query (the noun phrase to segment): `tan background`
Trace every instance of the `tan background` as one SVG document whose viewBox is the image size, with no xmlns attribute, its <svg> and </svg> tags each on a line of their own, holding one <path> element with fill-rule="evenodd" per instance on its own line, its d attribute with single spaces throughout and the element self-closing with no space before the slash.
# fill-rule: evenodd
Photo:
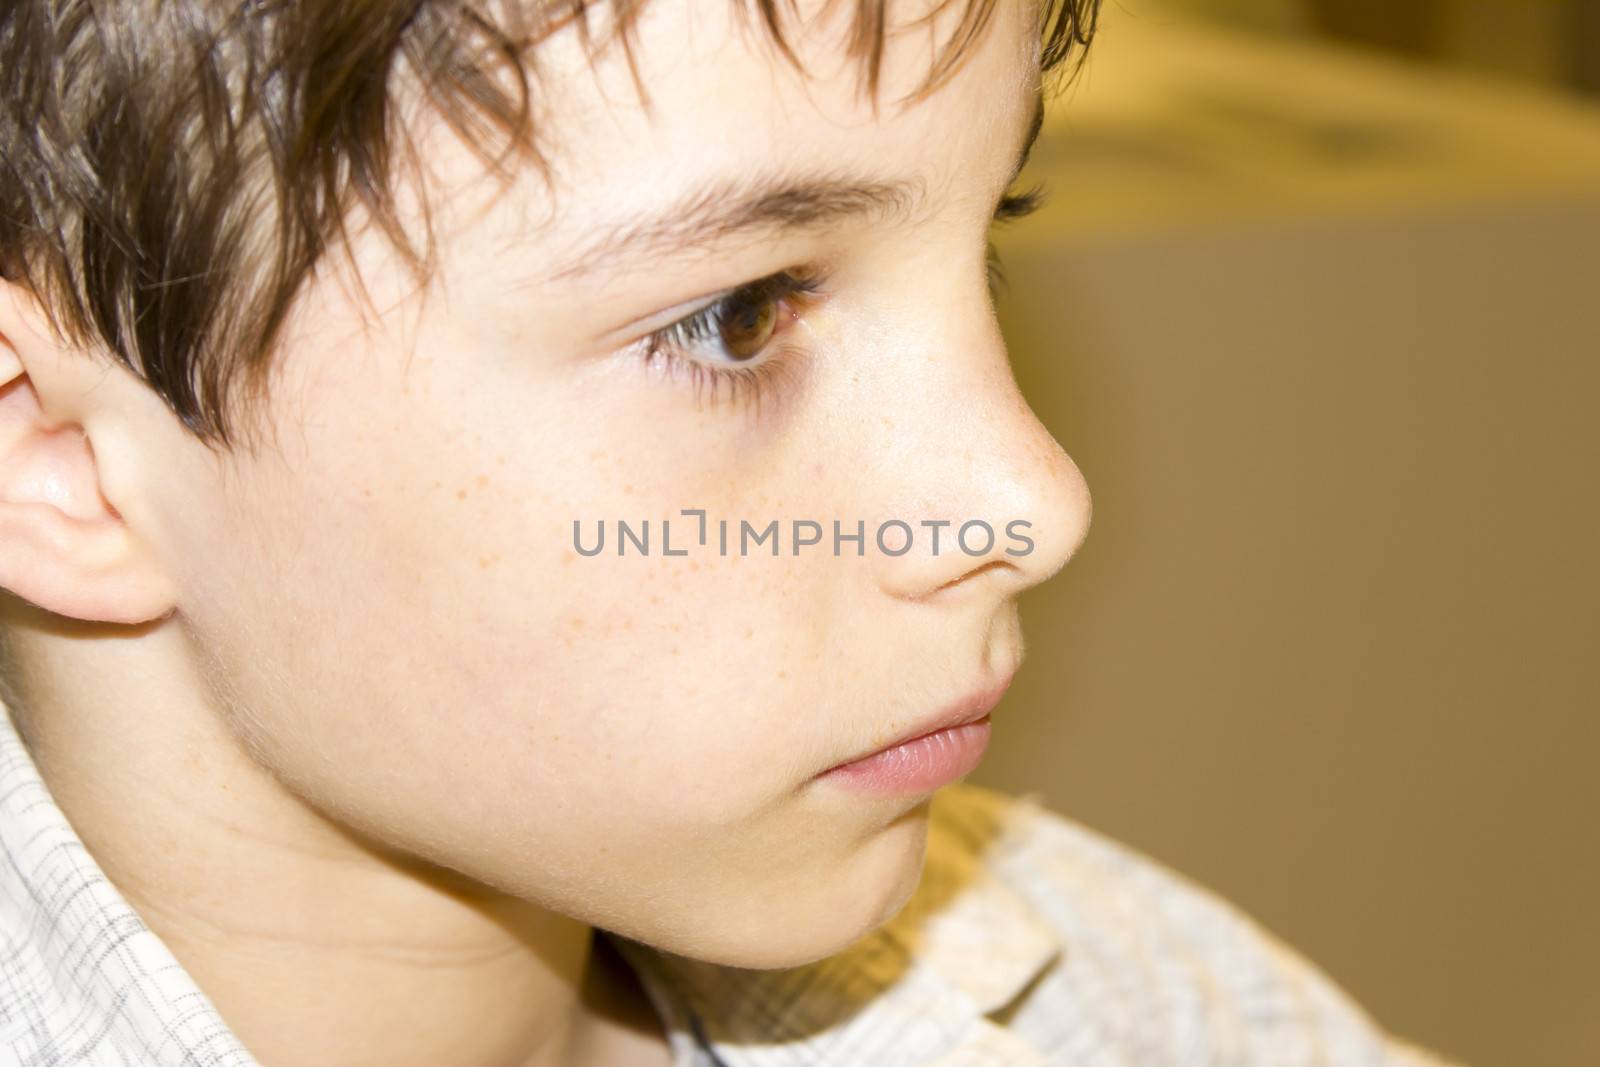
<svg viewBox="0 0 1600 1067">
<path fill-rule="evenodd" d="M 1079 554 L 1054 581 L 1024 599 L 1029 659 L 1000 711 L 992 751 L 970 780 L 1012 791 L 1040 789 L 1054 808 L 1127 841 L 1218 890 L 1319 963 L 1389 1028 L 1481 1067 L 1600 1065 L 1600 656 L 1600 104 L 1521 78 L 1324 44 L 1307 35 L 1251 35 L 1182 19 L 1152 2 L 1112 0 L 1095 56 L 1072 94 L 1056 101 L 1029 174 L 1050 184 L 1050 207 L 1002 236 L 1011 289 L 1000 305 L 1023 391 L 1084 472 L 1096 500 L 1092 531 Z"/>
</svg>

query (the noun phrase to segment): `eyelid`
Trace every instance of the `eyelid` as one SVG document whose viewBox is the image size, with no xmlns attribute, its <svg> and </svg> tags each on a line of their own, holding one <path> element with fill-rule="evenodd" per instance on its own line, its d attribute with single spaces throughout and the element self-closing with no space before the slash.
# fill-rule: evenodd
<svg viewBox="0 0 1600 1067">
<path fill-rule="evenodd" d="M 780 269 L 762 277 L 683 301 L 669 308 L 656 310 L 619 326 L 613 335 L 637 331 L 641 337 L 661 332 L 694 317 L 744 289 L 760 285 L 775 283 L 786 275 L 818 279 L 826 277 L 825 271 L 819 268 Z M 1008 190 L 998 201 L 992 216 L 992 223 L 1001 224 L 1025 217 L 1041 209 L 1047 201 L 1050 190 L 1045 182 L 1038 182 L 1018 194 Z M 641 329 L 642 324 L 659 321 L 661 325 L 648 329 Z"/>
<path fill-rule="evenodd" d="M 756 281 L 737 284 L 709 294 L 704 294 L 681 301 L 667 308 L 659 308 L 622 324 L 607 334 L 608 338 L 616 338 L 620 341 L 627 336 L 641 337 L 657 332 L 701 312 L 718 303 L 749 285 L 756 284 L 765 279 L 757 279 Z M 658 326 L 650 327 L 649 323 L 660 322 Z"/>
<path fill-rule="evenodd" d="M 793 267 L 780 270 L 729 289 L 659 327 L 642 338 L 640 343 L 650 348 L 680 345 L 683 337 L 706 330 L 707 321 L 714 317 L 719 306 L 740 294 L 749 293 L 760 299 L 771 299 L 781 302 L 795 301 L 803 303 L 816 296 L 826 284 L 828 275 L 824 269 L 815 267 Z"/>
<path fill-rule="evenodd" d="M 803 296 L 807 288 L 825 283 L 830 269 L 821 262 L 776 270 L 771 273 L 688 299 L 637 317 L 607 332 L 601 340 L 609 346 L 618 345 L 632 346 L 694 318 L 740 292 L 764 286 L 784 288 L 787 281 L 797 281 L 803 284 L 794 288 Z"/>
</svg>

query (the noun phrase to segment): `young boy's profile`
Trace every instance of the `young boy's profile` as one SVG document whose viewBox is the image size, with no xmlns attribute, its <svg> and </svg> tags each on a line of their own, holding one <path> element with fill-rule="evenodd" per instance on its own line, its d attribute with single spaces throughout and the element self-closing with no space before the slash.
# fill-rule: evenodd
<svg viewBox="0 0 1600 1067">
<path fill-rule="evenodd" d="M 456 2 L 10 0 L 0 13 L 0 604 L 0 1064 L 484 1067 L 1422 1064 L 1315 970 L 1206 892 L 1035 803 L 964 783 L 1022 651 L 1016 598 L 1066 564 L 1091 522 L 1086 482 L 1017 392 L 991 303 L 988 229 L 1034 203 L 1013 187 L 1053 75 L 1068 71 L 1093 34 L 1092 0 Z"/>
</svg>

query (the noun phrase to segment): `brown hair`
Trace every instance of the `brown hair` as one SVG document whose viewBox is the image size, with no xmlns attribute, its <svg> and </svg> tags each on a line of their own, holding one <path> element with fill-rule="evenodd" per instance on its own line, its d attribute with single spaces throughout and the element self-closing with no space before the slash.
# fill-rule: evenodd
<svg viewBox="0 0 1600 1067">
<path fill-rule="evenodd" d="M 250 401 L 261 401 L 274 344 L 303 282 L 325 251 L 348 240 L 347 221 L 357 206 L 392 242 L 421 281 L 433 267 L 432 230 L 419 250 L 401 229 L 393 198 L 397 163 L 417 163 L 412 144 L 397 137 L 400 85 L 417 90 L 484 161 L 500 173 L 513 150 L 545 169 L 530 126 L 530 84 L 538 75 L 531 46 L 575 21 L 591 57 L 590 9 L 609 5 L 637 84 L 630 31 L 647 0 L 507 0 L 498 13 L 460 0 L 354 3 L 343 0 L 12 0 L 0 6 L 0 273 L 35 294 L 61 337 L 81 346 L 104 347 L 155 390 L 193 435 L 212 446 L 234 447 L 238 433 L 231 414 L 241 387 Z M 1047 74 L 1079 56 L 1092 37 L 1099 0 L 1040 0 L 1041 62 Z M 848 47 L 876 94 L 888 0 L 859 0 Z M 964 0 L 967 9 L 917 95 L 941 85 L 988 20 L 996 0 Z M 779 22 L 779 0 L 749 0 L 780 52 L 798 67 Z M 498 155 L 484 147 L 496 135 L 504 140 Z"/>
</svg>

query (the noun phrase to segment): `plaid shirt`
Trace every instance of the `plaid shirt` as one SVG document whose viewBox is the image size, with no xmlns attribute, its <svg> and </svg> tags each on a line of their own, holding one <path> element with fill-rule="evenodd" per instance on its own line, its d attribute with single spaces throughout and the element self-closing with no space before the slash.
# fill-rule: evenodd
<svg viewBox="0 0 1600 1067">
<path fill-rule="evenodd" d="M 896 916 L 845 951 L 811 965 L 772 971 L 742 970 L 679 957 L 606 933 L 639 977 L 666 1026 L 678 1067 L 1432 1067 L 1440 1062 L 1387 1037 L 1329 981 L 1228 905 L 1149 860 L 1042 807 L 1036 795 L 1016 797 L 960 782 L 934 795 L 923 880 L 911 900 Z M 0 718 L 0 1065 L 258 1067 L 203 992 L 104 875 L 51 797 L 8 714 Z"/>
</svg>

